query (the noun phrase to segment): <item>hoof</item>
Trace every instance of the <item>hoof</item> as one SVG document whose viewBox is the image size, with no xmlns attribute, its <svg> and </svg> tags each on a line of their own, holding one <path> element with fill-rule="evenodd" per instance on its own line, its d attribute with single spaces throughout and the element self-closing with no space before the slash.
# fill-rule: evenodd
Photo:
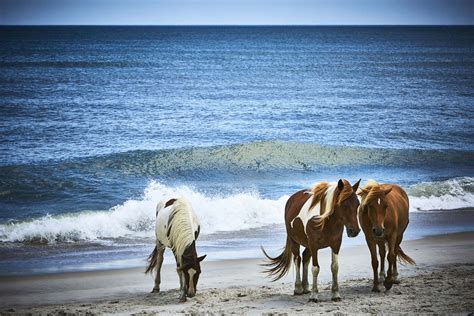
<svg viewBox="0 0 474 316">
<path fill-rule="evenodd" d="M 380 290 L 377 285 L 377 288 L 375 285 L 372 289 L 372 293 L 373 292 L 377 293 L 381 291 Z"/>
<path fill-rule="evenodd" d="M 309 289 L 305 289 L 303 292 L 303 294 L 307 294 L 311 292 Z"/>
<path fill-rule="evenodd" d="M 311 298 L 307 301 L 309 302 L 316 303 L 318 303 L 318 299 L 316 298 Z"/>
<path fill-rule="evenodd" d="M 400 281 L 397 279 L 393 279 L 392 282 L 392 284 L 400 284 Z"/>
<path fill-rule="evenodd" d="M 294 291 L 294 295 L 300 295 L 304 294 L 304 289 L 302 285 L 300 284 L 296 285 L 295 286 Z"/>
<path fill-rule="evenodd" d="M 385 288 L 387 291 L 391 289 L 393 284 L 391 281 L 389 281 L 385 280 L 384 283 Z"/>
<path fill-rule="evenodd" d="M 179 303 L 185 303 L 187 301 L 186 297 L 182 298 L 181 296 L 179 299 Z"/>
<path fill-rule="evenodd" d="M 334 302 L 340 302 L 342 300 L 341 297 L 333 297 L 331 300 Z"/>
<path fill-rule="evenodd" d="M 150 292 L 153 293 L 159 293 L 160 291 L 160 289 L 158 288 L 152 288 L 154 289 Z"/>
</svg>

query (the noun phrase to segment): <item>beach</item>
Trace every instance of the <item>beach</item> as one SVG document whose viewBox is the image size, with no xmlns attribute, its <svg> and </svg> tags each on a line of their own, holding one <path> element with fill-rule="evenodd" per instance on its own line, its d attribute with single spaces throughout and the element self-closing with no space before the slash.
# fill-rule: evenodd
<svg viewBox="0 0 474 316">
<path fill-rule="evenodd" d="M 474 298 L 471 285 L 474 280 L 474 232 L 459 233 L 433 236 L 417 240 L 402 242 L 402 248 L 418 263 L 413 266 L 399 266 L 401 283 L 387 292 L 371 293 L 371 276 L 370 257 L 366 245 L 341 249 L 339 277 L 342 301 L 335 303 L 330 300 L 330 253 L 326 250 L 319 251 L 321 271 L 319 281 L 320 303 L 308 303 L 309 295 L 293 296 L 293 272 L 273 284 L 262 274 L 260 265 L 264 258 L 212 261 L 204 262 L 196 296 L 185 303 L 178 303 L 178 279 L 173 265 L 163 265 L 161 290 L 159 294 L 150 293 L 153 283 L 152 277 L 143 273 L 144 269 L 139 268 L 86 272 L 64 273 L 34 276 L 2 277 L 0 281 L 0 306 L 2 314 L 29 313 L 37 314 L 82 313 L 146 314 L 151 313 L 169 314 L 182 313 L 190 314 L 201 313 L 236 313 L 240 314 L 283 313 L 293 314 L 324 313 L 472 313 L 474 309 Z"/>
<path fill-rule="evenodd" d="M 0 313 L 34 314 L 249 313 L 473 313 L 472 289 L 474 218 L 474 139 L 472 26 L 58 26 L 0 26 L 0 279 Z M 370 179 L 403 187 L 409 199 L 410 224 L 404 234 L 403 250 L 418 264 L 400 268 L 402 283 L 386 293 L 371 293 L 371 261 L 363 234 L 351 239 L 344 234 L 339 262 L 340 304 L 330 301 L 330 250 L 320 250 L 320 303 L 308 304 L 309 295 L 293 296 L 294 271 L 274 284 L 262 274 L 262 245 L 271 256 L 277 256 L 286 239 L 283 211 L 290 195 L 324 181 L 336 183 L 341 179 L 365 185 Z M 172 254 L 165 253 L 160 294 L 151 294 L 153 276 L 144 274 L 146 259 L 155 246 L 156 208 L 160 201 L 185 197 L 199 220 L 200 234 L 196 246 L 199 257 L 205 255 L 197 295 L 183 304 L 178 304 L 178 279 Z"/>
</svg>

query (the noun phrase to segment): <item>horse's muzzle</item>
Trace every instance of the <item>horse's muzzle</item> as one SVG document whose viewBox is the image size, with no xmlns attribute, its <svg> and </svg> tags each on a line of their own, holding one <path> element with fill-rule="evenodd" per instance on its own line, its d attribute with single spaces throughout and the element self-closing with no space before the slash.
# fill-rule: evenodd
<svg viewBox="0 0 474 316">
<path fill-rule="evenodd" d="M 372 231 L 374 236 L 377 237 L 383 237 L 384 233 L 384 229 L 382 228 L 373 228 L 373 230 Z"/>
<path fill-rule="evenodd" d="M 359 234 L 360 230 L 361 229 L 354 229 L 346 227 L 348 228 L 346 228 L 347 236 L 351 238 L 355 237 Z"/>
</svg>

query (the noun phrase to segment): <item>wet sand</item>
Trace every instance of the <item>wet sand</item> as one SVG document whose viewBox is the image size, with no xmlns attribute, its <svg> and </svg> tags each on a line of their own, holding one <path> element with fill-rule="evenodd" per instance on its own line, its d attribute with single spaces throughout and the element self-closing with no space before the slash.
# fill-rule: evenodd
<svg viewBox="0 0 474 316">
<path fill-rule="evenodd" d="M 402 242 L 402 246 L 406 253 L 417 261 L 417 266 L 400 266 L 400 285 L 395 285 L 389 292 L 371 293 L 371 269 L 368 248 L 362 245 L 341 250 L 339 276 L 342 302 L 335 303 L 330 300 L 330 254 L 328 250 L 321 251 L 321 269 L 319 281 L 320 303 L 308 303 L 309 295 L 293 296 L 293 272 L 273 284 L 261 274 L 259 265 L 264 259 L 228 260 L 203 263 L 197 296 L 184 303 L 178 303 L 178 279 L 173 265 L 163 266 L 161 291 L 158 295 L 149 293 L 153 285 L 153 277 L 143 275 L 143 269 L 128 269 L 18 277 L 1 277 L 0 282 L 0 310 L 4 313 L 119 313 L 123 314 L 140 313 L 199 313 L 212 312 L 260 314 L 274 312 L 293 313 L 378 313 L 385 312 L 468 313 L 474 311 L 474 292 L 471 287 L 474 282 L 474 232 L 433 236 L 419 240 Z"/>
</svg>

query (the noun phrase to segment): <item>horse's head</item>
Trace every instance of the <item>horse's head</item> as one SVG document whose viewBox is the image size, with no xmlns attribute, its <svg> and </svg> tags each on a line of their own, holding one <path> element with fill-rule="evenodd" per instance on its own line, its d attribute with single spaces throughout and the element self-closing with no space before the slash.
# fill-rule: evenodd
<svg viewBox="0 0 474 316">
<path fill-rule="evenodd" d="M 359 201 L 356 194 L 358 188 L 361 180 L 357 181 L 352 187 L 349 182 L 350 181 L 340 179 L 337 184 L 338 186 L 339 194 L 337 199 L 336 206 L 340 212 L 343 222 L 345 226 L 348 237 L 355 237 L 359 234 L 360 230 L 357 214 L 358 209 L 359 205 Z"/>
<path fill-rule="evenodd" d="M 382 189 L 380 185 L 375 181 L 371 180 L 364 188 L 361 188 L 358 194 L 361 196 L 362 200 L 361 208 L 361 212 L 367 212 L 370 221 L 372 226 L 372 232 L 375 237 L 384 237 L 384 225 L 386 214 L 386 210 L 388 206 L 386 199 L 386 195 L 389 194 L 392 188 Z"/>
<path fill-rule="evenodd" d="M 184 287 L 187 297 L 194 297 L 196 293 L 197 289 L 197 285 L 201 271 L 200 262 L 207 256 L 205 255 L 198 257 L 196 252 L 195 243 L 193 243 L 185 252 L 182 257 L 183 264 L 178 268 L 178 271 L 183 273 L 184 279 Z"/>
</svg>

